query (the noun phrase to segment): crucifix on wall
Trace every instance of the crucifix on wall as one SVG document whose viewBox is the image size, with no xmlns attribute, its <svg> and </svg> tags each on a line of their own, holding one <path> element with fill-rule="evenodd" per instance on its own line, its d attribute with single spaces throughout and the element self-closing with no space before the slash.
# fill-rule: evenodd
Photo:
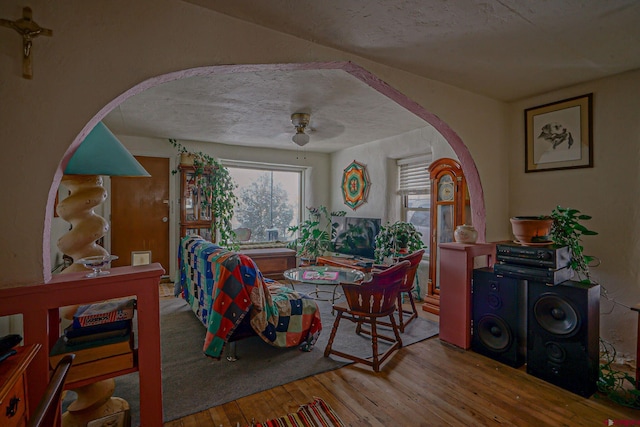
<svg viewBox="0 0 640 427">
<path fill-rule="evenodd" d="M 52 36 L 52 30 L 40 27 L 36 22 L 32 20 L 32 10 L 28 7 L 23 7 L 23 16 L 21 19 L 14 21 L 4 19 L 0 19 L 0 25 L 16 30 L 23 37 L 23 77 L 29 79 L 33 76 L 31 54 L 33 39 L 39 35 Z"/>
</svg>

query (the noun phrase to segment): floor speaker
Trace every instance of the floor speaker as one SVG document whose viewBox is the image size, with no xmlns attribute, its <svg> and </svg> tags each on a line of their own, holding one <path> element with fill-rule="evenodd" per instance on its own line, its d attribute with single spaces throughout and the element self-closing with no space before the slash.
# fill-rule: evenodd
<svg viewBox="0 0 640 427">
<path fill-rule="evenodd" d="M 518 367 L 524 364 L 526 348 L 526 282 L 523 280 L 496 275 L 491 268 L 474 269 L 472 287 L 473 291 L 472 306 L 473 331 L 471 348 L 475 351 L 498 361 L 514 367 Z"/>
<path fill-rule="evenodd" d="M 566 281 L 554 286 L 539 282 L 528 281 L 527 373 L 587 398 L 596 391 L 599 365 L 599 308 L 600 286 L 572 281 Z"/>
</svg>

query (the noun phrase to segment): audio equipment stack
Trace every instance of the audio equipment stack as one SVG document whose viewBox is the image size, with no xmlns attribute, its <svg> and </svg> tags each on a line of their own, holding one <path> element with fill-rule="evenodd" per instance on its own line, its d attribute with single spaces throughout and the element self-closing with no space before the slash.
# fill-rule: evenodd
<svg viewBox="0 0 640 427">
<path fill-rule="evenodd" d="M 587 398 L 596 391 L 599 362 L 599 306 L 600 286 L 593 284 L 586 284 L 571 280 L 573 273 L 569 265 L 571 256 L 569 248 L 554 245 L 538 246 L 525 246 L 510 242 L 496 244 L 496 262 L 493 267 L 473 270 L 472 293 L 472 350 L 513 367 L 520 367 L 526 362 L 527 373 Z"/>
<path fill-rule="evenodd" d="M 514 243 L 500 243 L 496 245 L 496 258 L 497 262 L 494 267 L 495 272 L 504 276 L 530 280 L 536 280 L 554 285 L 568 280 L 573 276 L 573 272 L 569 266 L 571 255 L 568 246 L 559 247 L 554 245 L 536 246 L 524 246 Z"/>
</svg>

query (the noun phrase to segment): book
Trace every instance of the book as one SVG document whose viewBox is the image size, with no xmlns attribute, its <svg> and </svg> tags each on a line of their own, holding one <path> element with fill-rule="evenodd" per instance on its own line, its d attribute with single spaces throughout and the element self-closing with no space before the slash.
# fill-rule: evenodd
<svg viewBox="0 0 640 427">
<path fill-rule="evenodd" d="M 76 328 L 84 327 L 131 319 L 133 319 L 136 302 L 134 297 L 129 299 L 112 300 L 97 303 L 79 306 L 73 318 L 73 326 Z"/>
<path fill-rule="evenodd" d="M 74 336 L 70 337 L 65 334 L 64 339 L 65 344 L 69 346 L 76 346 L 79 344 L 95 341 L 105 340 L 111 338 L 124 336 L 130 333 L 131 329 L 130 323 L 121 329 L 106 330 L 101 332 L 96 332 L 91 334 L 85 335 Z M 124 322 L 130 322 L 129 320 Z"/>
<path fill-rule="evenodd" d="M 68 383 L 79 381 L 114 372 L 135 367 L 134 366 L 134 355 L 132 349 L 127 353 L 116 355 L 76 365 L 75 360 L 69 371 L 66 381 Z"/>
<path fill-rule="evenodd" d="M 84 327 L 76 327 L 72 324 L 67 327 L 64 331 L 64 335 L 68 338 L 73 338 L 86 336 L 109 331 L 120 330 L 126 330 L 130 328 L 132 320 L 124 320 L 106 323 Z"/>
<path fill-rule="evenodd" d="M 65 341 L 65 337 L 61 336 L 56 342 L 50 351 L 49 357 L 51 366 L 55 367 L 60 360 L 67 354 L 71 353 L 75 354 L 73 365 L 80 364 L 105 358 L 116 355 L 132 352 L 133 345 L 133 331 L 125 335 L 99 340 L 85 342 L 74 345 L 68 345 Z"/>
<path fill-rule="evenodd" d="M 309 270 L 304 271 L 302 276 L 303 280 L 323 280 L 334 281 L 338 279 L 339 272 L 335 271 L 331 271 Z"/>
</svg>

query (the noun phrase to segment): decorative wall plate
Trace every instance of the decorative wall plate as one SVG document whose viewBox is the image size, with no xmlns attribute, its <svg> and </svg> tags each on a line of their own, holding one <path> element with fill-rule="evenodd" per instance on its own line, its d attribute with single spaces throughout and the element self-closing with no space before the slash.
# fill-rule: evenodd
<svg viewBox="0 0 640 427">
<path fill-rule="evenodd" d="M 366 202 L 370 186 L 370 181 L 366 170 L 366 166 L 354 160 L 351 164 L 344 169 L 342 183 L 342 190 L 344 203 L 352 209 L 355 210 L 360 206 Z"/>
</svg>

